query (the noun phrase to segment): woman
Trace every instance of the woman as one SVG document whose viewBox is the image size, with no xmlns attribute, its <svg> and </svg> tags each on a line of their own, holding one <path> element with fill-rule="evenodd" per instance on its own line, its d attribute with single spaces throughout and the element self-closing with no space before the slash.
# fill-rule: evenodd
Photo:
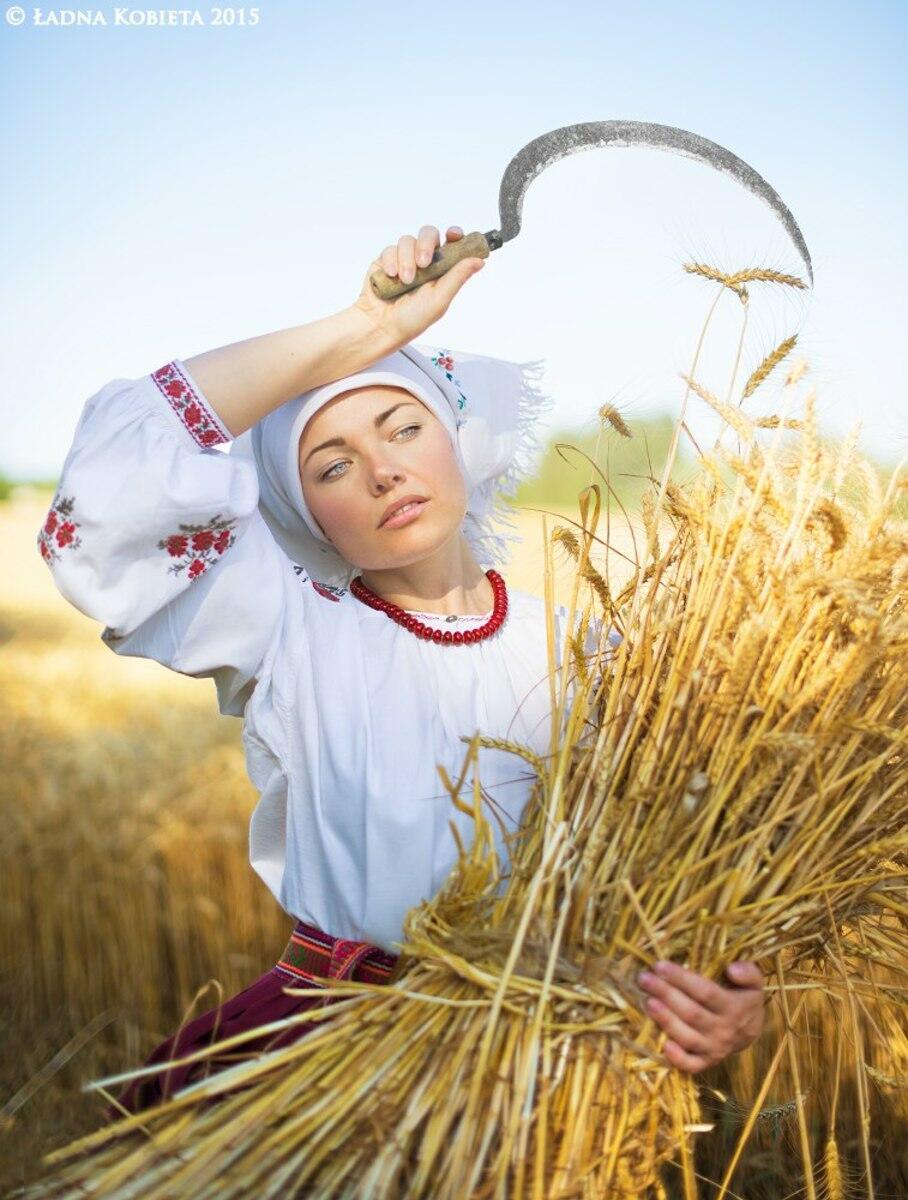
<svg viewBox="0 0 908 1200">
<path fill-rule="evenodd" d="M 387 303 L 374 297 L 368 276 L 379 267 L 409 283 L 439 245 L 439 230 L 424 225 L 416 238 L 404 235 L 371 263 L 357 301 L 334 315 L 168 364 L 137 380 L 114 379 L 87 401 L 38 542 L 59 590 L 77 609 L 106 624 L 101 638 L 118 654 L 147 657 L 184 674 L 214 678 L 221 712 L 243 717 L 247 768 L 261 795 L 250 826 L 250 861 L 296 924 L 279 963 L 242 992 L 189 1024 L 153 1051 L 148 1064 L 165 1062 L 222 1038 L 310 1008 L 318 1000 L 289 996 L 282 989 L 344 976 L 386 983 L 406 911 L 438 890 L 458 856 L 451 821 L 469 838 L 472 818 L 453 809 L 436 769 L 441 762 L 454 774 L 476 729 L 549 752 L 553 740 L 543 600 L 508 588 L 500 574 L 479 564 L 502 561 L 505 540 L 491 528 L 499 493 L 512 488 L 524 468 L 542 403 L 533 368 L 477 356 L 424 353 L 410 342 L 440 317 L 483 259 L 466 258 L 441 278 Z M 665 1054 L 680 1068 L 696 1072 L 752 1042 L 762 1028 L 762 977 L 754 963 L 731 964 L 726 986 L 667 962 L 640 977 L 653 1018 L 671 1035 Z M 503 864 L 533 780 L 514 755 L 482 747 L 478 767 Z M 177 1090 L 212 1064 L 202 1062 L 131 1082 L 118 1100 L 134 1112 Z M 306 1024 L 244 1044 L 247 1053 L 284 1044 L 309 1029 Z M 562 646 L 567 613 L 557 609 L 555 651 Z"/>
</svg>

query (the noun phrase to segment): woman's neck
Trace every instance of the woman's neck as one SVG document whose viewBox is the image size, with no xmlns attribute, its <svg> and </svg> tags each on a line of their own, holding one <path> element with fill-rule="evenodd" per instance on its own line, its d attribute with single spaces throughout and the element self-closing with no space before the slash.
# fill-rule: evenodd
<svg viewBox="0 0 908 1200">
<path fill-rule="evenodd" d="M 482 615 L 494 607 L 494 592 L 486 574 L 476 561 L 463 533 L 426 558 L 400 567 L 388 569 L 364 569 L 361 573 L 363 583 L 378 596 L 404 609 L 443 615 Z"/>
</svg>

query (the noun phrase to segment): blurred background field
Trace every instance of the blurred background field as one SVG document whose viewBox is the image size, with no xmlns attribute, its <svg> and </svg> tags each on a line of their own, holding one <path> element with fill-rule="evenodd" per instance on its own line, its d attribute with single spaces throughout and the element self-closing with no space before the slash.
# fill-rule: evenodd
<svg viewBox="0 0 908 1200">
<path fill-rule="evenodd" d="M 0 1184 L 8 1188 L 36 1177 L 43 1153 L 100 1124 L 105 1097 L 79 1090 L 85 1081 L 133 1068 L 186 1017 L 202 1012 L 244 987 L 274 963 L 293 925 L 247 863 L 247 821 L 258 795 L 244 772 L 240 721 L 218 714 L 212 681 L 182 677 L 148 661 L 117 658 L 100 642 L 101 627 L 70 607 L 57 591 L 34 543 L 53 494 L 51 487 L 9 487 L 0 506 L 0 552 L 7 571 L 0 602 L 0 803 L 3 815 L 0 866 L 4 882 L 0 1008 L 4 1049 L 0 1084 Z M 908 1196 L 908 1173 L 902 1149 L 908 1124 L 908 1041 L 893 1023 L 867 1015 L 865 1050 L 891 1085 L 870 1086 L 877 1196 Z M 548 527 L 578 519 L 576 494 L 593 476 L 574 450 L 562 457 L 549 445 L 536 478 L 519 492 L 516 519 L 522 541 L 505 576 L 512 587 L 543 594 L 543 511 Z M 732 1183 L 738 1194 L 756 1200 L 796 1193 L 800 1185 L 793 1081 L 782 1067 Z M 753 1049 L 702 1077 L 716 1129 L 698 1142 L 699 1165 L 707 1177 L 718 1177 L 777 1043 L 770 1031 Z M 634 513 L 643 473 L 663 459 L 672 427 L 668 418 L 636 426 L 633 447 L 613 435 L 557 434 L 552 438 L 599 455 L 622 502 Z M 819 1123 L 830 1099 L 826 1052 L 834 1020 L 830 1005 L 818 996 L 799 1025 L 799 1053 L 812 1068 L 808 1084 Z M 609 553 L 593 557 L 614 582 L 628 577 L 640 528 L 613 508 Z M 841 1143 L 847 1184 L 862 1196 L 857 1105 L 849 1100 L 857 1079 L 848 1065 L 838 1111 L 847 1118 Z M 562 599 L 574 571 L 560 549 L 553 559 Z M 849 1135 L 847 1113 L 856 1114 Z"/>
</svg>

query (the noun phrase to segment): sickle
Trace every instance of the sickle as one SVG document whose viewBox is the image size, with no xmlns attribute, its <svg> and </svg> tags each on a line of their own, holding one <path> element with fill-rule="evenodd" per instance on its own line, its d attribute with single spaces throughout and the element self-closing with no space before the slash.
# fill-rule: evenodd
<svg viewBox="0 0 908 1200">
<path fill-rule="evenodd" d="M 707 164 L 739 181 L 742 185 L 769 205 L 779 218 L 802 258 L 812 286 L 813 272 L 810 256 L 803 236 L 793 216 L 776 191 L 748 164 L 719 144 L 680 128 L 646 122 L 613 120 L 581 123 L 558 128 L 532 140 L 513 157 L 503 175 L 499 192 L 500 229 L 470 233 L 458 240 L 437 248 L 431 262 L 425 267 L 418 267 L 414 279 L 408 285 L 378 269 L 369 278 L 376 296 L 390 300 L 444 274 L 457 262 L 466 257 L 486 257 L 520 233 L 523 199 L 533 179 L 550 165 L 573 153 L 601 147 L 638 145 L 667 150 Z"/>
</svg>

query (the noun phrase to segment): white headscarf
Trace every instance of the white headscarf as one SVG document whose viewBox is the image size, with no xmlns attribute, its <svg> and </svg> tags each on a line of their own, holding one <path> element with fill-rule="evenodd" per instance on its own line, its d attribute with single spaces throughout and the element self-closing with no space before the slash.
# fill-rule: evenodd
<svg viewBox="0 0 908 1200">
<path fill-rule="evenodd" d="M 534 469 L 540 448 L 539 421 L 551 408 L 552 400 L 539 386 L 543 371 L 542 360 L 520 363 L 410 343 L 373 363 L 369 369 L 306 392 L 283 404 L 231 442 L 228 452 L 248 457 L 255 462 L 260 488 L 259 509 L 275 538 L 293 562 L 304 567 L 312 578 L 329 585 L 346 587 L 359 568 L 345 560 L 323 534 L 305 502 L 298 466 L 299 441 L 305 426 L 316 411 L 335 396 L 355 388 L 378 385 L 397 386 L 411 392 L 437 416 L 449 434 L 467 487 L 467 510 L 462 530 L 480 566 L 504 566 L 519 535 L 493 529 L 495 523 L 504 523 L 514 530 L 509 501 L 521 479 Z"/>
</svg>

